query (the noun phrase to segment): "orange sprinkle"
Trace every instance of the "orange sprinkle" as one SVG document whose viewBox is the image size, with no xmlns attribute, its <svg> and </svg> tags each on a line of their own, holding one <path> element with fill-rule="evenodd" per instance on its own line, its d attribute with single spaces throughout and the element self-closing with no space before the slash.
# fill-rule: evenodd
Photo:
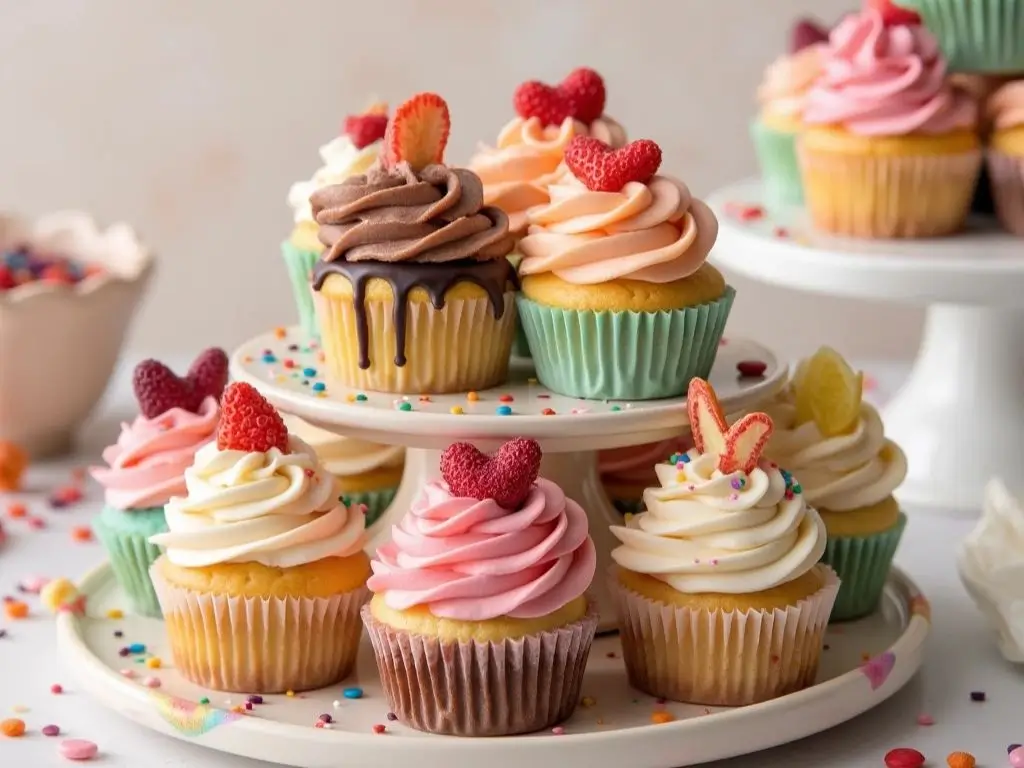
<svg viewBox="0 0 1024 768">
<path fill-rule="evenodd" d="M 674 716 L 669 712 L 663 710 L 659 710 L 652 713 L 651 718 L 651 722 L 655 724 L 663 724 L 671 722 L 675 720 Z"/>
<path fill-rule="evenodd" d="M 8 737 L 15 738 L 23 736 L 26 731 L 26 726 L 23 720 L 16 718 L 11 718 L 0 721 L 0 733 Z"/>
<path fill-rule="evenodd" d="M 73 540 L 79 542 L 87 542 L 92 540 L 93 535 L 91 529 L 86 526 L 76 526 L 71 529 L 71 535 Z"/>
<path fill-rule="evenodd" d="M 27 509 L 25 505 L 19 502 L 13 502 L 7 506 L 7 513 L 10 518 L 15 519 L 23 518 L 27 516 Z"/>
<path fill-rule="evenodd" d="M 276 327 L 274 330 L 274 334 L 277 339 L 283 339 L 286 337 L 287 333 L 286 329 L 283 327 Z"/>
<path fill-rule="evenodd" d="M 250 355 L 245 355 L 242 362 L 249 363 L 253 362 L 253 357 Z"/>
<path fill-rule="evenodd" d="M 21 601 L 13 600 L 4 604 L 5 615 L 11 620 L 28 618 L 29 613 L 29 607 L 27 603 Z"/>
<path fill-rule="evenodd" d="M 976 764 L 976 759 L 972 754 L 965 752 L 959 751 L 948 754 L 947 761 L 947 765 L 951 768 L 975 768 Z"/>
<path fill-rule="evenodd" d="M 477 392 L 471 391 L 466 394 L 466 399 L 471 402 L 475 402 L 479 400 L 479 396 Z"/>
</svg>

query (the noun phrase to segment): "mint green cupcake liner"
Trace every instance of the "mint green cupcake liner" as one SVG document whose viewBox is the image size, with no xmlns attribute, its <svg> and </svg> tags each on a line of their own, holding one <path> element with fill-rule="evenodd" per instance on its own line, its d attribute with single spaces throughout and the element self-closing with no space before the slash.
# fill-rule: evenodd
<svg viewBox="0 0 1024 768">
<path fill-rule="evenodd" d="M 735 295 L 735 289 L 727 287 L 725 294 L 716 301 L 679 310 L 653 312 L 570 310 L 545 306 L 519 294 L 517 305 L 529 343 L 539 382 L 558 394 L 586 399 L 631 400 L 652 400 L 683 395 L 693 377 L 707 378 L 711 370 Z"/>
<path fill-rule="evenodd" d="M 768 126 L 759 118 L 751 123 L 751 135 L 761 172 L 764 203 L 770 209 L 803 204 L 803 188 L 797 152 L 797 133 L 780 131 Z"/>
<path fill-rule="evenodd" d="M 895 553 L 906 524 L 906 516 L 901 512 L 897 524 L 887 531 L 862 537 L 837 537 L 828 539 L 826 550 L 821 562 L 831 566 L 842 581 L 830 620 L 834 622 L 851 620 L 863 617 L 873 612 L 879 604 Z"/>
<path fill-rule="evenodd" d="M 163 506 L 144 509 L 122 510 L 111 507 L 104 507 L 101 513 L 93 522 L 93 529 L 107 551 L 115 577 L 128 599 L 129 606 L 134 613 L 144 616 L 160 618 L 162 614 L 149 573 L 150 567 L 161 554 L 159 548 L 149 542 L 149 536 L 168 531 Z"/>
<path fill-rule="evenodd" d="M 392 502 L 398 488 L 389 488 L 387 489 L 343 494 L 342 499 L 347 505 L 356 504 L 362 504 L 366 506 L 365 521 L 365 526 L 368 530 L 381 516 Z"/>
<path fill-rule="evenodd" d="M 315 311 L 310 276 L 312 271 L 320 255 L 316 252 L 298 248 L 290 241 L 285 240 L 282 244 L 282 254 L 287 270 L 299 316 L 300 325 L 304 331 L 314 337 L 319 337 L 319 332 Z"/>
<path fill-rule="evenodd" d="M 1024 0 L 901 0 L 900 5 L 916 10 L 922 17 L 926 27 L 935 35 L 948 62 L 949 71 L 994 74 L 1014 74 L 1024 70 Z"/>
</svg>

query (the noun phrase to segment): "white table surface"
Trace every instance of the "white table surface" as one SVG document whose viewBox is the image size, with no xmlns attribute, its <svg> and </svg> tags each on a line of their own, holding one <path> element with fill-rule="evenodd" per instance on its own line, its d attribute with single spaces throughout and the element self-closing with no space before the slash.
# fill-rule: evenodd
<svg viewBox="0 0 1024 768">
<path fill-rule="evenodd" d="M 960 584 L 955 571 L 955 551 L 973 523 L 933 510 L 909 509 L 910 524 L 896 559 L 931 600 L 934 624 L 924 669 L 906 688 L 878 708 L 828 732 L 766 752 L 712 764 L 712 768 L 775 768 L 826 765 L 835 768 L 881 766 L 885 751 L 898 746 L 913 746 L 928 756 L 929 765 L 942 766 L 949 751 L 962 750 L 975 754 L 981 767 L 1006 766 L 1006 744 L 1024 741 L 1024 671 L 1002 660 L 984 623 Z M 75 690 L 73 679 L 57 657 L 53 619 L 29 596 L 33 617 L 23 621 L 0 620 L 8 635 L 0 640 L 0 718 L 21 717 L 32 733 L 20 739 L 0 738 L 0 765 L 4 768 L 43 768 L 68 765 L 57 753 L 58 738 L 44 738 L 38 731 L 48 723 L 58 724 L 63 735 L 96 741 L 102 753 L 95 763 L 113 768 L 173 768 L 211 764 L 224 768 L 261 768 L 270 764 L 210 752 L 194 744 L 156 735 L 97 705 Z M 103 559 L 100 544 L 72 542 L 70 528 L 87 524 L 98 509 L 101 494 L 91 485 L 86 501 L 66 510 L 50 510 L 45 492 L 66 481 L 72 469 L 97 461 L 100 448 L 115 437 L 118 420 L 133 415 L 125 372 L 121 372 L 98 417 L 84 431 L 78 455 L 66 461 L 33 466 L 28 477 L 32 492 L 21 495 L 32 511 L 47 520 L 47 530 L 31 531 L 23 521 L 9 521 L 3 511 L 7 503 L 0 497 L 0 515 L 9 539 L 0 549 L 0 595 L 15 595 L 18 581 L 32 575 L 77 577 Z M 879 382 L 873 397 L 882 398 L 899 381 L 901 367 L 867 365 L 865 370 Z M 934 717 L 934 726 L 919 727 L 917 719 L 922 712 Z M 988 701 L 976 704 L 969 699 L 971 691 L 985 691 Z M 49 692 L 54 682 L 65 686 L 62 696 Z"/>
</svg>

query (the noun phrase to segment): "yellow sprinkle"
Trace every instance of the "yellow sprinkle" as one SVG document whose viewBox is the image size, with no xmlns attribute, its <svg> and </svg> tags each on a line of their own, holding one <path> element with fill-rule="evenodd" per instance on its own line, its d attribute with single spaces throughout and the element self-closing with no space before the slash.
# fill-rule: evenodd
<svg viewBox="0 0 1024 768">
<path fill-rule="evenodd" d="M 280 374 L 276 376 L 276 382 L 279 383 L 285 383 L 288 379 L 289 378 L 282 374 Z"/>
<path fill-rule="evenodd" d="M 634 513 L 630 513 L 628 512 L 624 514 L 624 522 L 629 523 L 634 516 L 635 516 Z"/>
<path fill-rule="evenodd" d="M 152 657 L 147 659 L 145 663 L 148 668 L 155 669 L 161 668 L 162 662 L 159 657 Z"/>
<path fill-rule="evenodd" d="M 350 403 L 354 402 L 356 401 L 356 397 L 354 393 L 348 393 L 346 396 L 346 401 Z"/>
<path fill-rule="evenodd" d="M 596 701 L 593 697 L 589 696 L 584 696 L 581 701 L 581 706 L 585 708 L 593 707 L 596 703 Z"/>
<path fill-rule="evenodd" d="M 324 398 L 328 397 L 326 391 L 320 391 L 315 393 L 318 398 Z"/>
<path fill-rule="evenodd" d="M 457 405 L 450 408 L 450 413 L 454 415 L 461 415 L 465 412 L 462 407 Z"/>
<path fill-rule="evenodd" d="M 295 695 L 294 691 L 290 690 L 286 691 L 286 696 L 289 697 L 294 697 Z"/>
<path fill-rule="evenodd" d="M 124 615 L 122 610 L 118 609 L 111 609 L 106 612 L 106 618 L 113 620 L 117 620 L 122 619 Z"/>
<path fill-rule="evenodd" d="M 78 596 L 78 591 L 72 582 L 65 578 L 58 578 L 48 582 L 42 589 L 40 593 L 40 599 L 44 607 L 54 613 L 58 612 L 62 606 L 72 603 Z"/>
<path fill-rule="evenodd" d="M 663 724 L 671 722 L 676 718 L 670 713 L 662 709 L 651 714 L 651 722 L 655 724 Z"/>
</svg>

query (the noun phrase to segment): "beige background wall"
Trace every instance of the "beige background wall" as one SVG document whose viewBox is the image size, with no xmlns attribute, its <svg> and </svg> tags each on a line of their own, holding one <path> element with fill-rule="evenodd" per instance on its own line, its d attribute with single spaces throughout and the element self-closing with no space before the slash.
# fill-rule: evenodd
<svg viewBox="0 0 1024 768">
<path fill-rule="evenodd" d="M 448 99 L 454 116 L 448 161 L 465 161 L 478 140 L 491 140 L 511 114 L 511 90 L 525 78 L 556 80 L 581 63 L 602 71 L 609 90 L 608 112 L 624 122 L 631 136 L 655 138 L 664 147 L 667 169 L 683 177 L 698 194 L 754 171 L 747 131 L 753 93 L 763 67 L 785 44 L 789 22 L 797 13 L 811 11 L 830 21 L 857 3 L 850 0 L 244 0 L 0 0 L 0 195 L 0 205 L 31 212 L 72 205 L 91 209 L 104 219 L 124 218 L 136 224 L 162 255 L 160 274 L 132 337 L 133 354 L 168 354 L 211 343 L 231 345 L 253 333 L 291 320 L 293 312 L 277 248 L 291 225 L 285 197 L 290 182 L 306 177 L 318 166 L 316 148 L 334 133 L 346 112 L 358 110 L 374 93 L 395 104 L 417 90 L 436 90 Z M 731 333 L 756 335 L 786 353 L 799 353 L 825 340 L 856 356 L 897 357 L 912 352 L 920 328 L 916 312 L 808 296 L 736 280 L 740 296 Z"/>
</svg>

